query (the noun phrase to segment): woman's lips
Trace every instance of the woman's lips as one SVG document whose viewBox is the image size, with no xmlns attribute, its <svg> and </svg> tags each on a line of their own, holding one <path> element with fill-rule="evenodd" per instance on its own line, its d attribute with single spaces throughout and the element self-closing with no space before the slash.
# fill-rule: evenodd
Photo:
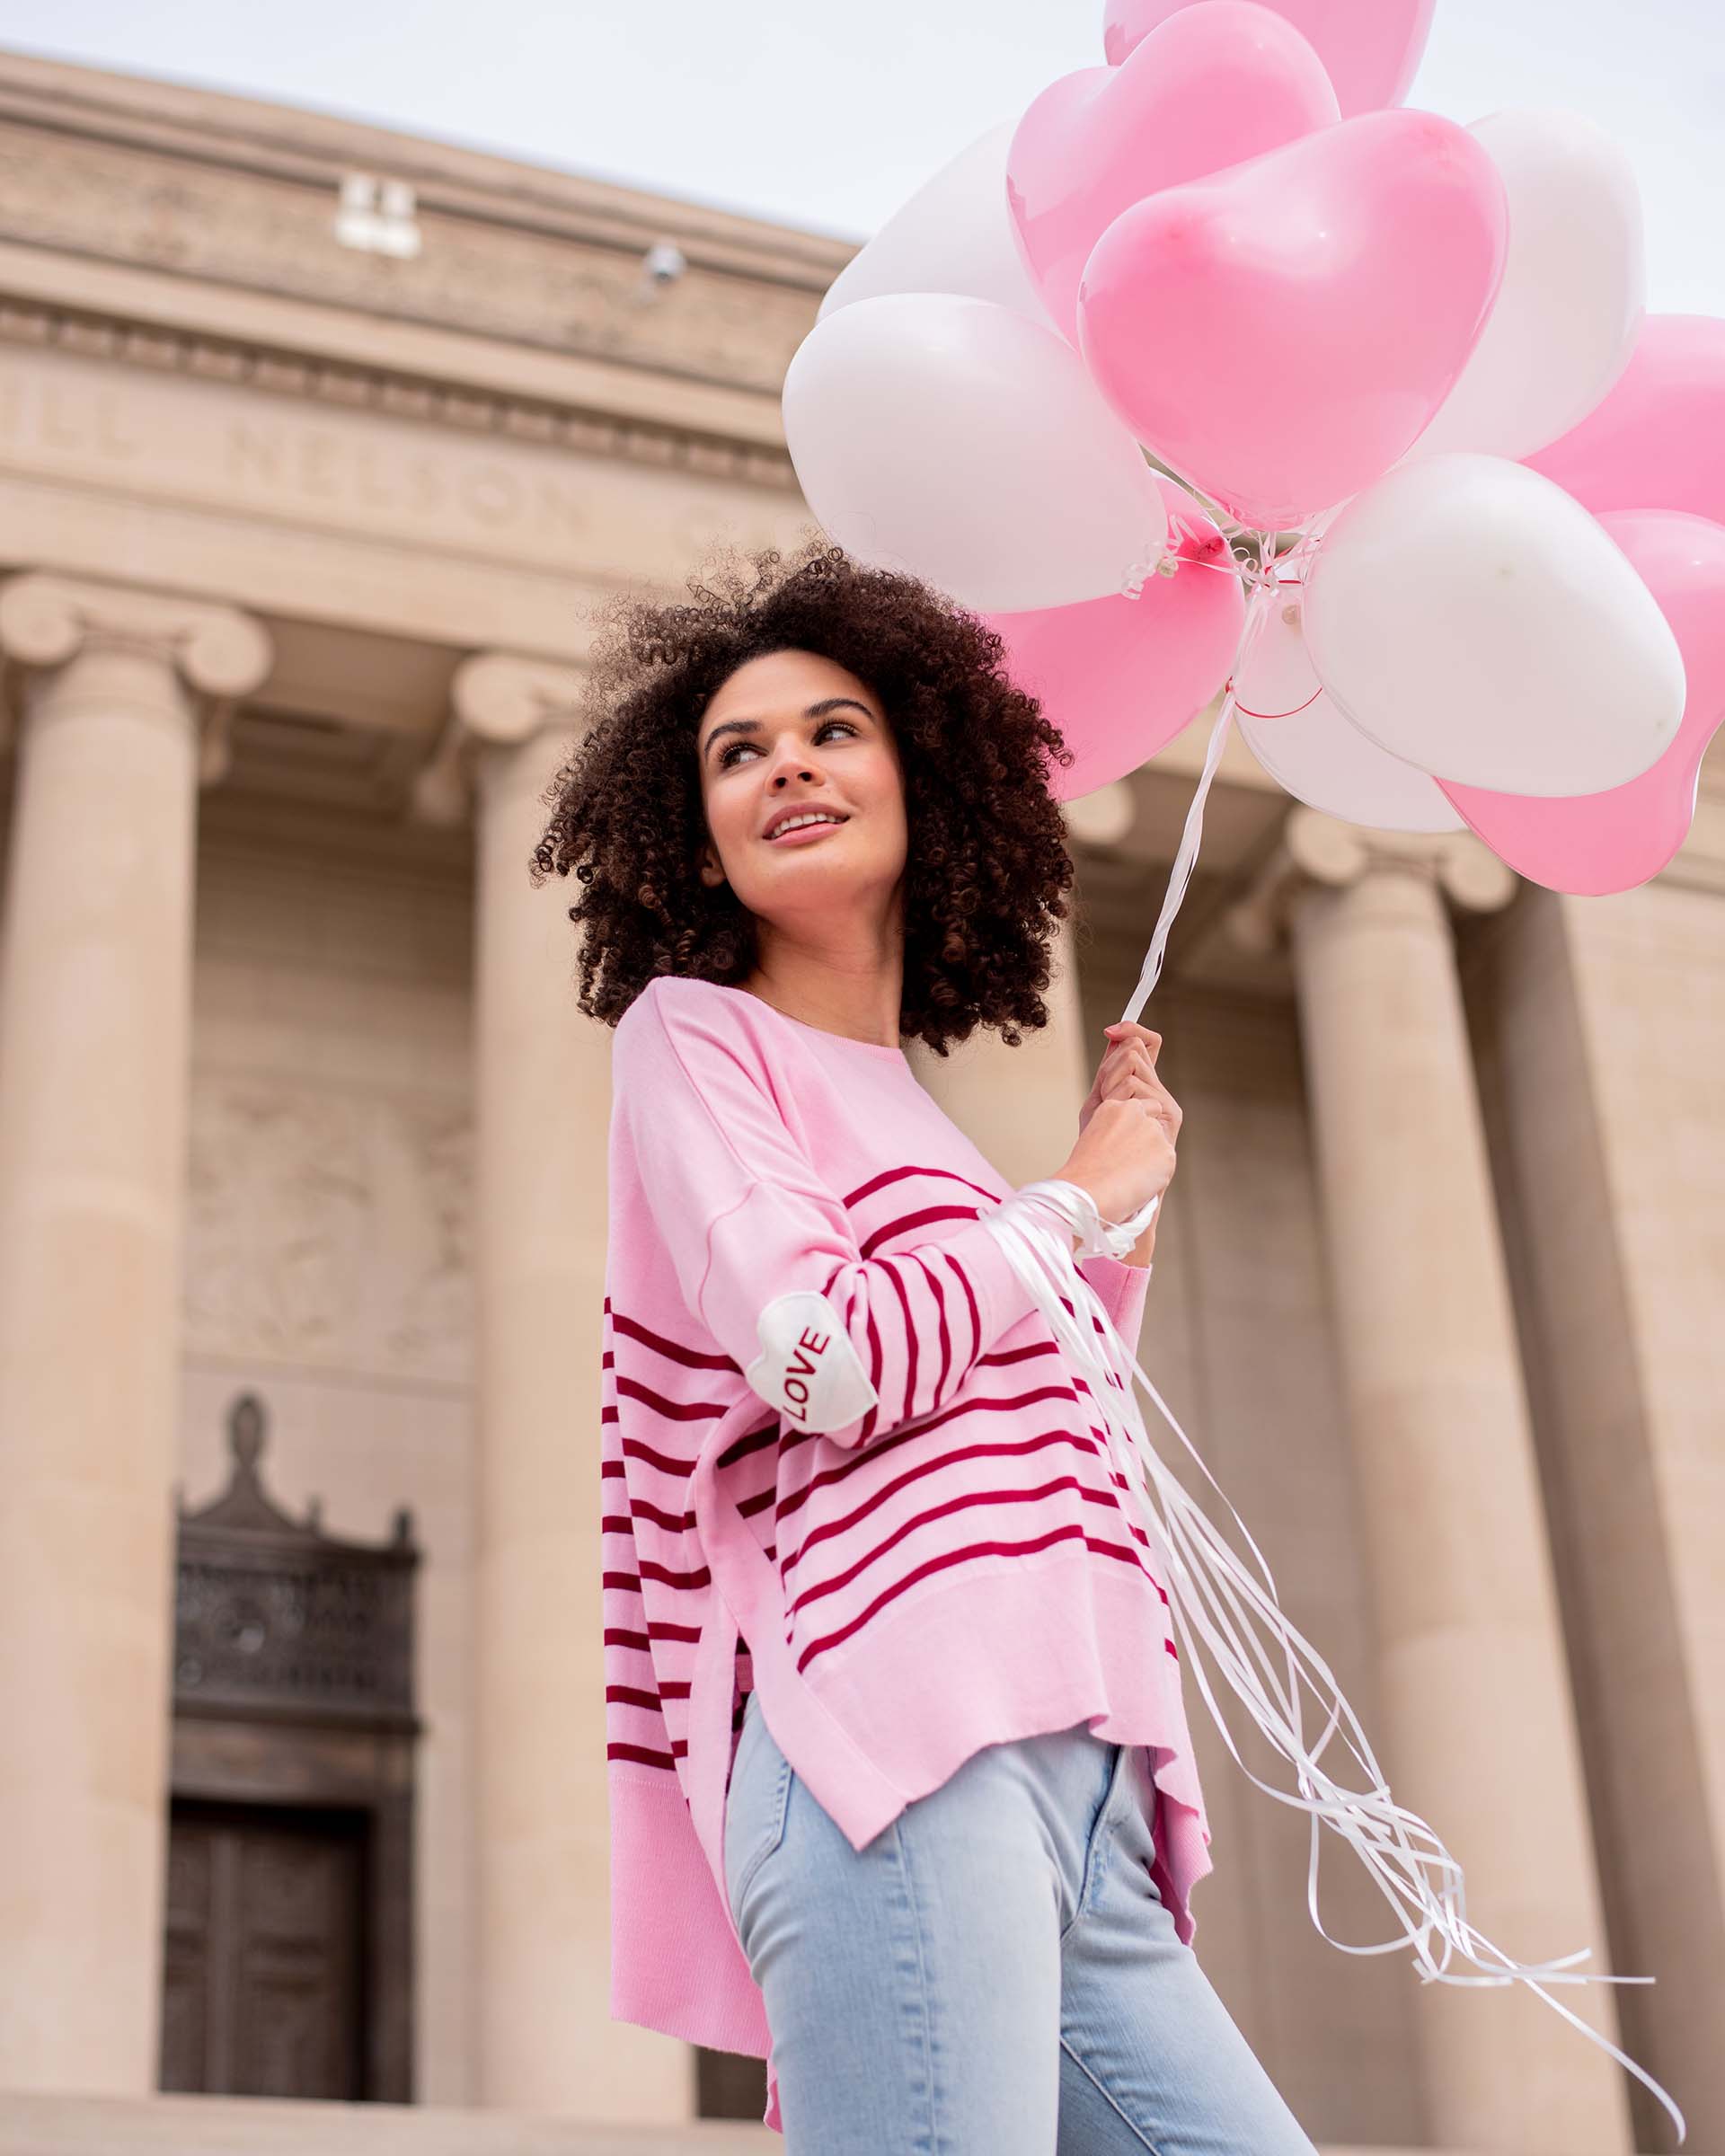
<svg viewBox="0 0 1725 2156">
<path fill-rule="evenodd" d="M 817 839 L 842 826 L 843 818 L 838 821 L 803 825 L 769 837 L 765 842 L 775 845 L 791 845 Z"/>
</svg>

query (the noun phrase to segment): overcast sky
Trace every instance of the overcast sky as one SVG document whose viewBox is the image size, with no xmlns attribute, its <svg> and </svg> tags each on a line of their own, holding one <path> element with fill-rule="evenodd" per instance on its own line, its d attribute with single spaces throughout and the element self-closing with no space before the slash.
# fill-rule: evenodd
<svg viewBox="0 0 1725 2156">
<path fill-rule="evenodd" d="M 1018 113 L 1056 75 L 1101 62 L 1100 0 L 298 0 L 280 8 L 207 0 L 0 0 L 0 45 L 328 110 L 853 238 L 867 236 L 926 175 L 986 127 Z M 1725 314 L 1725 40 L 1719 0 L 1438 0 L 1437 26 L 1410 101 L 1464 122 L 1509 104 L 1579 110 L 1608 129 L 1633 160 L 1646 206 L 1652 307 Z"/>
</svg>

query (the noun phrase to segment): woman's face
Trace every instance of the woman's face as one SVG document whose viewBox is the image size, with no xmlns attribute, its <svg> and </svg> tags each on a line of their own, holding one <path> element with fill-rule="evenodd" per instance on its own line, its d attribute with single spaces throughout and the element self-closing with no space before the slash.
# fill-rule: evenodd
<svg viewBox="0 0 1725 2156">
<path fill-rule="evenodd" d="M 901 879 L 907 851 L 902 765 L 880 700 L 860 679 L 835 662 L 802 650 L 783 650 L 751 659 L 730 675 L 711 698 L 696 729 L 702 793 L 710 837 L 700 871 L 709 888 L 728 881 L 738 899 L 759 919 L 771 923 L 809 912 L 881 905 Z M 806 814 L 832 818 L 777 836 L 771 835 L 787 817 Z"/>
</svg>

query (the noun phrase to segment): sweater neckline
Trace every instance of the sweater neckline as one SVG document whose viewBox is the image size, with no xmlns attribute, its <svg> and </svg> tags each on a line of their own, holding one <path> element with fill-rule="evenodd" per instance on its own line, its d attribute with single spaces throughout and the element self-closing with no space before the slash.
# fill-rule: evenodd
<svg viewBox="0 0 1725 2156">
<path fill-rule="evenodd" d="M 905 1065 L 907 1060 L 902 1047 L 864 1041 L 822 1028 L 793 1017 L 746 989 L 734 985 L 718 984 L 729 987 L 730 993 L 745 996 L 752 1003 L 802 1032 L 813 1035 L 843 1049 L 854 1050 L 872 1057 L 888 1059 L 896 1065 Z"/>
</svg>

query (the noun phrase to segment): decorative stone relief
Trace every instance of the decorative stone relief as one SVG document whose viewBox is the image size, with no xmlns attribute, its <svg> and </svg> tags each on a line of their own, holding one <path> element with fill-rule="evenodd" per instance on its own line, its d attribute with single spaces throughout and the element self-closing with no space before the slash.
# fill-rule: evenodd
<svg viewBox="0 0 1725 2156">
<path fill-rule="evenodd" d="M 201 1072 L 193 1079 L 184 1323 L 188 1352 L 443 1383 L 465 1383 L 471 1377 L 471 1116 L 466 1103 L 400 1094 L 316 1089 L 300 1081 Z"/>
<path fill-rule="evenodd" d="M 235 1400 L 227 1414 L 232 1471 L 227 1489 L 197 1511 L 179 1506 L 173 1679 L 176 1707 L 194 1706 L 241 1717 L 259 1708 L 294 1710 L 323 1719 L 359 1714 L 413 1728 L 413 1576 L 420 1560 L 409 1511 L 398 1509 L 391 1542 L 376 1545 L 328 1535 L 322 1528 L 315 1502 L 305 1523 L 296 1522 L 267 1494 L 259 1471 L 268 1419 L 262 1399 L 248 1392 Z"/>
</svg>

